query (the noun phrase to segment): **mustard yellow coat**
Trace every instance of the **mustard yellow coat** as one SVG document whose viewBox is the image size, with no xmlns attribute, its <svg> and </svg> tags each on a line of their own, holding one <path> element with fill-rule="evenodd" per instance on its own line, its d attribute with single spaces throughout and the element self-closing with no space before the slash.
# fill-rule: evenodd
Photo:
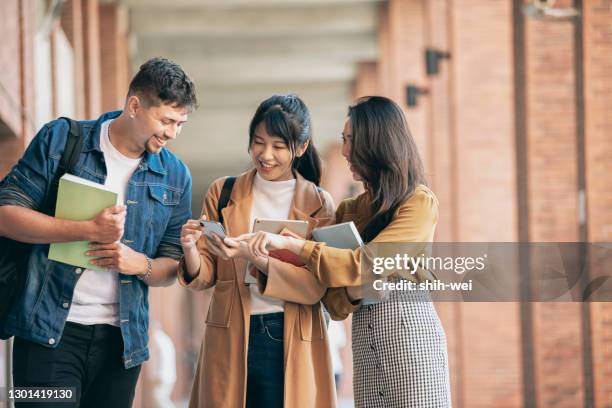
<svg viewBox="0 0 612 408">
<path fill-rule="evenodd" d="M 200 274 L 189 283 L 185 278 L 183 262 L 179 266 L 179 282 L 189 289 L 200 290 L 215 286 L 206 320 L 206 330 L 201 349 L 189 406 L 193 408 L 240 408 L 245 406 L 246 386 L 246 375 L 250 314 L 250 288 L 244 284 L 246 261 L 242 259 L 222 260 L 210 255 L 206 248 L 205 239 L 198 241 L 202 267 L 212 271 L 212 280 L 204 280 Z M 270 258 L 268 278 L 262 294 L 284 300 L 284 406 L 294 408 L 327 408 L 336 406 L 336 396 L 325 322 L 322 314 L 320 301 L 326 289 L 308 270 Z M 317 189 L 315 185 L 296 174 L 296 188 L 289 218 L 308 221 L 310 229 L 332 223 L 334 219 L 334 205 L 329 193 Z M 249 222 L 252 203 L 252 188 L 255 171 L 251 170 L 237 178 L 227 207 L 222 211 L 227 236 L 235 236 L 249 232 Z M 218 220 L 217 206 L 224 179 L 218 179 L 211 185 L 204 201 L 203 214 L 209 219 Z"/>
<path fill-rule="evenodd" d="M 346 290 L 347 286 L 360 286 L 363 282 L 363 277 L 360 265 L 363 252 L 361 248 L 353 251 L 329 247 L 322 243 L 307 240 L 302 251 L 301 256 L 311 272 L 324 287 L 329 288 L 324 296 L 323 301 L 332 318 L 336 320 L 343 320 L 360 306 L 349 301 Z M 400 205 L 390 222 L 371 242 L 374 246 L 379 243 L 428 243 L 433 241 L 436 226 L 438 218 L 438 200 L 432 191 L 424 185 L 418 185 L 413 193 Z M 372 217 L 371 196 L 365 192 L 355 198 L 347 199 L 341 202 L 336 212 L 336 223 L 352 221 L 361 232 Z M 428 271 L 419 269 L 414 276 L 417 281 L 421 281 L 432 278 Z M 415 256 L 421 251 L 416 251 Z"/>
</svg>

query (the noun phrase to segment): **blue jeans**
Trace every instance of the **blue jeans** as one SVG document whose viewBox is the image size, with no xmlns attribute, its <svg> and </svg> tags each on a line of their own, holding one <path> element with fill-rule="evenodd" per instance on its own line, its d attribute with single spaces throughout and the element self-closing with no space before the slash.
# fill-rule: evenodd
<svg viewBox="0 0 612 408">
<path fill-rule="evenodd" d="M 283 341 L 284 313 L 272 313 L 271 314 L 255 315 L 250 316 L 250 327 L 248 352 L 246 408 L 270 408 L 283 407 L 284 387 L 284 354 Z"/>
</svg>

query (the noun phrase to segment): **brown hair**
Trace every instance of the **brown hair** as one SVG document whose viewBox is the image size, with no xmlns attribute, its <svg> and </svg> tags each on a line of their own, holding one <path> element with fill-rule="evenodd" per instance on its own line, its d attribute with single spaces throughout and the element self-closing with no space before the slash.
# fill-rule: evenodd
<svg viewBox="0 0 612 408">
<path fill-rule="evenodd" d="M 400 107 L 390 99 L 378 95 L 359 98 L 356 103 L 349 107 L 348 114 L 351 123 L 352 133 L 350 161 L 364 181 L 366 189 L 372 197 L 373 216 L 361 233 L 365 243 L 373 240 L 390 222 L 399 207 L 415 189 L 420 184 L 426 184 L 422 162 L 415 142 L 409 131 L 406 119 Z"/>
</svg>

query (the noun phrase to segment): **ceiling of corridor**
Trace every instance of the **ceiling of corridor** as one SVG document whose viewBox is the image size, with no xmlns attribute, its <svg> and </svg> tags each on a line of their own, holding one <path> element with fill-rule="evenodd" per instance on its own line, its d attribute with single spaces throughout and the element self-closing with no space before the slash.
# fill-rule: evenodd
<svg viewBox="0 0 612 408">
<path fill-rule="evenodd" d="M 134 73 L 143 61 L 154 56 L 164 56 L 179 62 L 196 82 L 201 107 L 194 113 L 173 148 L 191 167 L 194 178 L 194 194 L 203 189 L 214 178 L 224 174 L 235 174 L 245 169 L 249 162 L 247 152 L 248 124 L 259 102 L 273 93 L 297 92 L 311 109 L 315 142 L 320 149 L 339 139 L 358 62 L 375 60 L 378 52 L 376 37 L 379 1 L 363 0 L 126 0 L 130 15 L 130 29 L 133 36 L 133 53 Z"/>
</svg>

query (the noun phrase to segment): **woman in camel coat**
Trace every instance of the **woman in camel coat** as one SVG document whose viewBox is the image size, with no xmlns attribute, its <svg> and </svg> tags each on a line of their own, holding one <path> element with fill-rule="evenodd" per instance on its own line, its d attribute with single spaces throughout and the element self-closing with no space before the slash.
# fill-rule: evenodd
<svg viewBox="0 0 612 408">
<path fill-rule="evenodd" d="M 228 247 L 222 248 L 223 242 L 203 239 L 196 240 L 199 257 L 199 268 L 188 273 L 188 260 L 183 259 L 179 266 L 179 282 L 187 288 L 198 290 L 215 287 L 206 319 L 206 328 L 189 407 L 234 408 L 259 406 L 264 403 L 257 399 L 257 390 L 248 390 L 252 380 L 247 378 L 251 368 L 249 341 L 254 334 L 249 324 L 262 315 L 252 315 L 253 289 L 244 283 L 248 259 L 242 258 Z M 259 290 L 262 295 L 284 300 L 281 337 L 282 371 L 284 378 L 274 405 L 295 408 L 335 407 L 336 399 L 326 327 L 320 301 L 326 290 L 308 270 L 269 257 L 267 261 L 267 278 L 260 279 Z M 310 230 L 334 222 L 334 208 L 330 195 L 300 175 L 300 169 L 295 166 L 289 168 L 296 182 L 287 219 L 306 220 Z M 252 211 L 255 211 L 253 193 L 259 172 L 267 171 L 267 167 L 261 168 L 254 158 L 255 169 L 237 177 L 228 204 L 222 211 L 226 236 L 231 237 L 250 232 Z M 225 179 L 219 179 L 212 184 L 205 198 L 203 216 L 210 220 L 218 220 L 217 207 Z M 187 223 L 185 229 L 184 251 L 188 250 L 189 234 L 196 234 Z M 261 147 L 251 144 L 251 151 Z M 269 155 L 267 162 L 274 162 Z M 283 160 L 278 159 L 280 168 Z M 304 153 L 298 149 L 295 154 Z"/>
</svg>

